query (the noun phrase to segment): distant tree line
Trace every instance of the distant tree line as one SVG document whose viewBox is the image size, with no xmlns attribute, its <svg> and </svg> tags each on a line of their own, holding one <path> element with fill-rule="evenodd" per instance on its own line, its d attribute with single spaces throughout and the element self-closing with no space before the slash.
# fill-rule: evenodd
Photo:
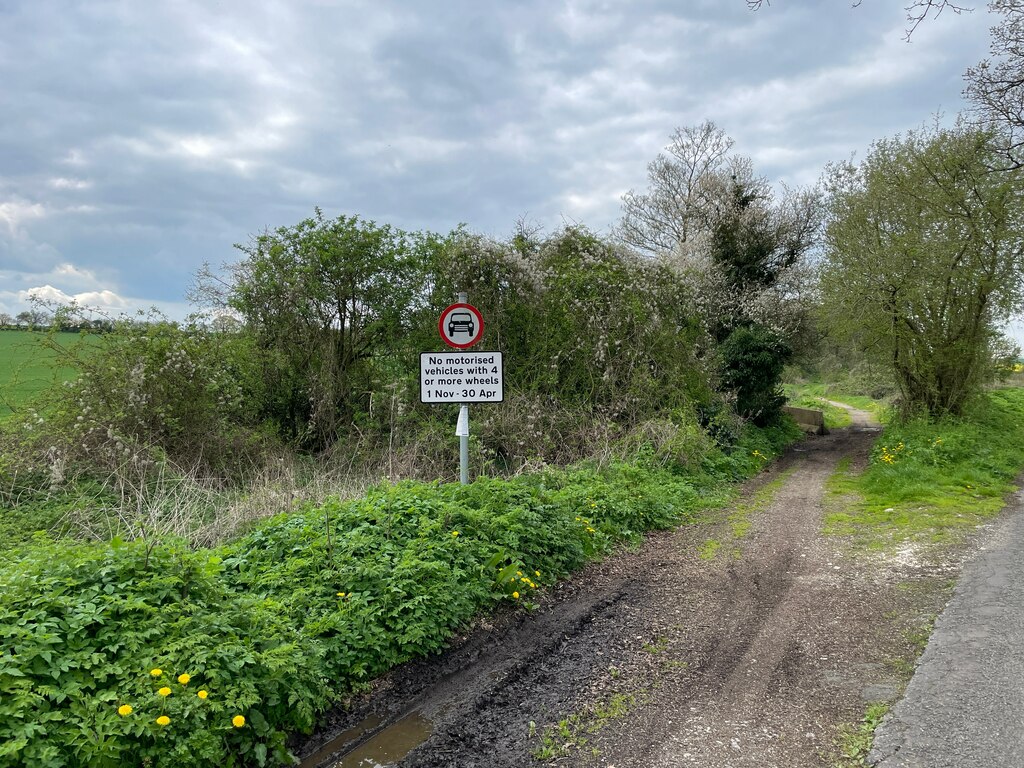
<svg viewBox="0 0 1024 768">
<path fill-rule="evenodd" d="M 35 307 L 15 314 L 0 311 L 0 330 L 25 330 L 29 329 L 42 330 L 54 329 L 63 332 L 78 332 L 82 331 L 109 332 L 114 326 L 116 322 L 107 318 L 94 318 L 84 317 L 79 314 L 54 312 L 41 307 Z"/>
</svg>

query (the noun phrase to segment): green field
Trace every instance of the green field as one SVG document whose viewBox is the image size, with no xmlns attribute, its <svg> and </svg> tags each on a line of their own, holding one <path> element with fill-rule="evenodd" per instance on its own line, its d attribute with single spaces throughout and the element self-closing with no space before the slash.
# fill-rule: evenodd
<svg viewBox="0 0 1024 768">
<path fill-rule="evenodd" d="M 0 420 L 8 417 L 12 412 L 28 403 L 38 394 L 54 383 L 73 378 L 76 370 L 70 368 L 60 368 L 56 366 L 56 354 L 41 343 L 46 333 L 18 330 L 0 330 Z M 57 333 L 55 337 L 61 345 L 69 345 L 80 338 L 79 333 Z"/>
</svg>

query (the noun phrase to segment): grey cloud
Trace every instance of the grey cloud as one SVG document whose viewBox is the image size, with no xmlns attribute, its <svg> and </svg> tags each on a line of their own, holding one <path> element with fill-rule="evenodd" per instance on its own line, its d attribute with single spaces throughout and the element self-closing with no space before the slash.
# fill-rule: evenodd
<svg viewBox="0 0 1024 768">
<path fill-rule="evenodd" d="M 106 282 L 89 289 L 172 302 L 180 299 L 197 265 L 234 259 L 233 244 L 264 228 L 295 223 L 319 204 L 328 214 L 355 213 L 408 228 L 449 229 L 461 222 L 486 233 L 507 234 L 520 214 L 551 227 L 568 217 L 602 230 L 618 219 L 618 196 L 645 181 L 645 168 L 676 126 L 715 119 L 772 180 L 812 182 L 824 163 L 866 148 L 870 140 L 920 123 L 941 105 L 953 113 L 960 107 L 960 73 L 985 53 L 985 17 L 941 19 L 922 28 L 910 47 L 901 42 L 904 16 L 898 6 L 854 9 L 829 1 L 774 4 L 753 15 L 741 0 L 637 0 L 519 0 L 515 2 L 248 2 L 60 3 L 55 0 L 8 0 L 0 8 L 0 107 L 9 118 L 0 123 L 0 205 L 22 213 L 16 227 L 6 225 L 0 208 L 0 274 L 11 291 L 66 262 L 95 272 Z M 858 71 L 876 73 L 867 82 L 855 82 Z M 905 68 L 898 78 L 884 68 L 888 65 Z M 69 294 L 80 289 L 51 283 Z"/>
</svg>

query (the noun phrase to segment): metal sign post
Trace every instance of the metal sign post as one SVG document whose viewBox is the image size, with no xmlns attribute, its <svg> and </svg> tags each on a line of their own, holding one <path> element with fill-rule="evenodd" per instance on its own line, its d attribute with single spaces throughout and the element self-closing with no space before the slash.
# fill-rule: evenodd
<svg viewBox="0 0 1024 768">
<path fill-rule="evenodd" d="M 469 483 L 469 448 L 468 444 L 469 436 L 469 406 L 465 404 L 461 405 L 457 424 L 456 433 L 460 441 L 460 482 L 464 485 Z"/>
<path fill-rule="evenodd" d="M 460 442 L 460 483 L 464 485 L 469 484 L 469 409 L 468 404 L 461 404 L 456 432 Z M 468 296 L 466 292 L 459 292 L 457 296 L 458 304 L 468 304 Z M 482 322 L 479 331 L 482 332 Z"/>
</svg>

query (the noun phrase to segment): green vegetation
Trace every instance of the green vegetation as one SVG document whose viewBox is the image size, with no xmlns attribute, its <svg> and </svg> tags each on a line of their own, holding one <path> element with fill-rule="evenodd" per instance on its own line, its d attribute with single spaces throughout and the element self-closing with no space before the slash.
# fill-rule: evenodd
<svg viewBox="0 0 1024 768">
<path fill-rule="evenodd" d="M 534 591 L 647 530 L 691 520 L 710 503 L 723 501 L 722 481 L 757 472 L 764 457 L 777 453 L 794 435 L 792 426 L 748 431 L 733 452 L 712 451 L 704 472 L 665 466 L 652 455 L 639 463 L 549 470 L 508 479 L 484 478 L 469 486 L 409 482 L 375 487 L 363 499 L 336 500 L 270 519 L 233 543 L 210 550 L 191 550 L 180 541 L 151 539 L 93 544 L 39 541 L 8 555 L 0 579 L 0 766 L 121 765 L 125 766 L 288 765 L 286 734 L 311 729 L 316 713 L 400 662 L 438 650 L 478 612 L 503 601 L 530 605 Z M 600 723 L 626 705 L 623 699 L 593 713 Z"/>
<path fill-rule="evenodd" d="M 703 330 L 685 278 L 661 263 L 636 255 L 577 226 L 540 238 L 524 231 L 502 243 L 456 231 L 444 237 L 431 233 L 406 233 L 349 216 L 330 221 L 317 212 L 316 217 L 256 238 L 225 281 L 209 274 L 200 278 L 200 292 L 210 304 L 238 313 L 250 345 L 244 356 L 247 412 L 292 445 L 321 450 L 349 436 L 406 433 L 410 437 L 445 410 L 419 403 L 418 353 L 439 347 L 436 324 L 439 312 L 463 289 L 487 319 L 485 345 L 516 361 L 505 373 L 506 400 L 519 404 L 514 421 L 520 424 L 525 410 L 562 423 L 532 425 L 544 440 L 525 439 L 504 416 L 510 408 L 481 408 L 480 435 L 497 460 L 512 471 L 537 456 L 563 464 L 588 455 L 589 426 L 625 426 L 680 407 L 714 409 L 717 400 L 694 350 Z M 584 428 L 584 434 L 571 434 L 572 423 Z"/>
<path fill-rule="evenodd" d="M 828 518 L 828 529 L 879 547 L 906 540 L 942 541 L 995 513 L 1024 457 L 1024 395 L 1017 389 L 978 394 L 995 375 L 1014 375 L 1015 356 L 994 328 L 1021 300 L 1017 175 L 987 174 L 991 136 L 955 130 L 880 143 L 862 167 L 839 169 L 832 179 L 826 280 L 819 291 L 806 262 L 823 215 L 819 193 L 799 190 L 777 196 L 711 123 L 678 132 L 670 154 L 651 165 L 650 194 L 628 194 L 621 236 L 648 255 L 574 225 L 544 237 L 522 227 L 509 239 L 405 232 L 354 217 L 314 218 L 255 237 L 225 274 L 201 273 L 195 295 L 214 312 L 182 323 L 155 316 L 94 323 L 72 307 L 56 311 L 49 334 L 0 333 L 0 767 L 290 765 L 287 736 L 313 727 L 316 714 L 402 661 L 437 651 L 475 616 L 503 602 L 531 607 L 537 590 L 648 530 L 700 519 L 729 500 L 729 483 L 750 477 L 800 433 L 778 414 L 785 363 L 795 359 L 811 380 L 846 370 L 834 392 L 821 383 L 790 387 L 796 402 L 824 407 L 829 427 L 843 426 L 847 415 L 824 398 L 881 413 L 876 401 L 900 389 L 899 420 L 884 433 L 862 475 L 841 466 L 829 487 L 854 503 Z M 484 347 L 507 355 L 504 404 L 474 407 L 473 486 L 445 485 L 457 465 L 453 406 L 428 407 L 419 402 L 416 355 L 438 347 L 436 316 L 462 290 L 488 319 Z M 636 703 L 625 693 L 546 731 L 541 751 L 573 745 Z M 733 510 L 699 556 L 737 555 L 753 511 L 769 503 L 782 477 Z M 901 236 L 877 249 L 876 214 L 881 208 Z M 101 337 L 59 333 L 61 327 L 104 330 Z M 345 497 L 330 490 L 343 477 L 356 477 Z M 814 325 L 840 318 L 831 338 Z M 887 354 L 872 366 L 868 348 Z"/>
<path fill-rule="evenodd" d="M 725 544 L 734 545 L 729 549 L 733 556 L 739 556 L 739 550 L 734 546 L 749 533 L 751 523 L 750 519 L 753 514 L 767 507 L 794 470 L 789 470 L 761 488 L 748 500 L 735 504 L 726 516 L 727 529 L 725 542 L 712 538 L 707 539 L 700 547 L 697 555 L 704 560 L 714 560 Z M 750 455 L 759 463 L 765 461 L 769 458 L 756 448 Z"/>
<path fill-rule="evenodd" d="M 712 560 L 716 557 L 722 546 L 721 542 L 712 538 L 708 538 L 701 546 L 697 556 L 704 560 Z"/>
<path fill-rule="evenodd" d="M 4 561 L 7 551 L 19 548 L 29 543 L 43 531 L 55 538 L 60 538 L 74 528 L 95 528 L 110 534 L 110 539 L 118 534 L 116 517 L 105 512 L 116 507 L 116 499 L 98 482 L 82 481 L 70 489 L 49 493 L 41 489 L 21 492 L 8 486 L 0 489 L 0 550 L 0 563 Z M 4 508 L 3 502 L 10 498 L 13 503 Z M 0 454 L 0 471 L 3 467 L 4 457 Z"/>
<path fill-rule="evenodd" d="M 999 328 L 1024 305 L 1024 250 L 1020 242 L 1024 204 L 1024 182 L 1017 167 L 992 172 L 1000 164 L 1003 136 L 961 121 L 951 128 L 934 127 L 875 142 L 866 158 L 856 167 L 850 162 L 834 167 L 828 179 L 829 200 L 821 281 L 823 320 L 830 333 L 855 345 L 862 355 L 885 362 L 900 392 L 900 405 L 908 415 L 923 411 L 935 417 L 963 414 L 970 403 L 1019 352 L 1003 339 Z"/>
<path fill-rule="evenodd" d="M 872 450 L 870 466 L 860 475 L 851 474 L 848 463 L 839 467 L 829 486 L 833 494 L 848 497 L 848 501 L 826 517 L 826 529 L 829 533 L 855 536 L 865 547 L 887 548 L 904 541 L 929 542 L 950 541 L 998 512 L 1003 506 L 1003 496 L 1014 488 L 1011 483 L 1024 464 L 1024 389 L 1005 389 L 987 392 L 963 418 L 932 421 L 922 417 L 889 425 Z"/>
<path fill-rule="evenodd" d="M 795 394 L 793 385 L 787 385 L 783 388 L 786 393 L 788 405 L 822 411 L 826 428 L 830 430 L 847 427 L 852 424 L 852 419 L 848 411 L 825 400 L 825 399 L 807 394 Z"/>
<path fill-rule="evenodd" d="M 885 423 L 890 420 L 889 415 L 889 408 L 883 403 L 868 396 L 846 394 L 840 392 L 829 398 L 836 401 L 850 406 L 859 410 L 863 410 L 874 414 L 881 423 Z"/>
<path fill-rule="evenodd" d="M 850 425 L 851 421 L 848 411 L 839 407 L 832 405 L 827 401 L 839 403 L 873 414 L 881 423 L 886 423 L 889 419 L 890 406 L 884 401 L 867 395 L 849 392 L 844 388 L 818 382 L 804 382 L 798 383 L 786 383 L 784 390 L 789 404 L 799 407 L 815 408 L 824 412 L 827 427 L 839 428 Z"/>
<path fill-rule="evenodd" d="M 834 764 L 835 768 L 854 768 L 868 765 L 867 758 L 872 746 L 875 730 L 889 709 L 889 705 L 884 703 L 876 703 L 868 706 L 863 717 L 857 725 L 846 725 L 840 728 L 837 744 L 840 754 L 839 758 Z"/>
<path fill-rule="evenodd" d="M 643 649 L 647 652 L 656 655 L 663 653 L 668 649 L 668 638 L 664 636 L 659 636 L 654 644 L 644 644 Z"/>
<path fill-rule="evenodd" d="M 807 255 L 814 248 L 822 205 L 817 189 L 786 189 L 779 196 L 767 179 L 756 174 L 751 159 L 733 153 L 733 140 L 711 121 L 675 130 L 665 152 L 648 165 L 648 190 L 628 192 L 623 198 L 623 216 L 617 235 L 635 248 L 679 267 L 697 291 L 690 299 L 697 305 L 719 351 L 718 374 L 725 389 L 735 394 L 735 411 L 759 424 L 771 423 L 781 403 L 781 375 L 807 325 L 809 307 L 795 285 L 801 282 Z"/>
<path fill-rule="evenodd" d="M 101 343 L 56 332 L 33 336 L 37 402 L 7 418 L 0 432 L 0 503 L 0 766 L 237 766 L 289 764 L 287 735 L 312 728 L 316 714 L 402 661 L 437 651 L 475 616 L 503 601 L 531 607 L 535 591 L 648 530 L 678 524 L 729 499 L 728 483 L 751 476 L 799 433 L 773 409 L 784 337 L 739 319 L 728 328 L 737 354 L 721 356 L 684 273 L 573 226 L 544 239 L 522 231 L 505 243 L 452 234 L 406 233 L 353 218 L 316 217 L 255 239 L 223 282 L 201 275 L 197 291 L 226 314 L 179 323 L 155 316 L 106 323 Z M 342 466 L 358 477 L 449 477 L 456 463 L 451 408 L 428 408 L 417 401 L 416 353 L 437 347 L 436 314 L 465 288 L 487 316 L 487 345 L 510 356 L 504 405 L 475 408 L 472 486 L 412 482 L 382 483 L 350 501 L 310 492 L 317 502 L 301 504 L 304 486 Z M 764 387 L 753 428 L 735 411 L 735 389 L 756 400 Z M 236 518 L 232 507 L 266 492 L 267 502 Z M 54 329 L 77 322 L 73 307 L 54 314 Z M 771 380 L 753 380 L 769 355 Z M 617 712 L 622 702 L 610 701 L 598 720 Z"/>
<path fill-rule="evenodd" d="M 746 536 L 750 528 L 750 519 L 753 514 L 764 509 L 771 504 L 777 492 L 783 487 L 794 470 L 790 469 L 784 472 L 756 492 L 749 501 L 742 502 L 736 505 L 728 515 L 732 537 L 737 540 Z M 768 457 L 755 450 L 755 457 L 767 461 Z"/>
<path fill-rule="evenodd" d="M 541 744 L 533 752 L 534 758 L 540 761 L 548 761 L 571 754 L 573 750 L 579 750 L 586 746 L 590 736 L 598 733 L 613 720 L 625 716 L 638 705 L 637 695 L 624 693 L 615 693 L 596 703 L 583 712 L 573 714 L 545 730 L 541 737 Z M 594 748 L 590 755 L 597 756 L 600 752 Z"/>
</svg>

